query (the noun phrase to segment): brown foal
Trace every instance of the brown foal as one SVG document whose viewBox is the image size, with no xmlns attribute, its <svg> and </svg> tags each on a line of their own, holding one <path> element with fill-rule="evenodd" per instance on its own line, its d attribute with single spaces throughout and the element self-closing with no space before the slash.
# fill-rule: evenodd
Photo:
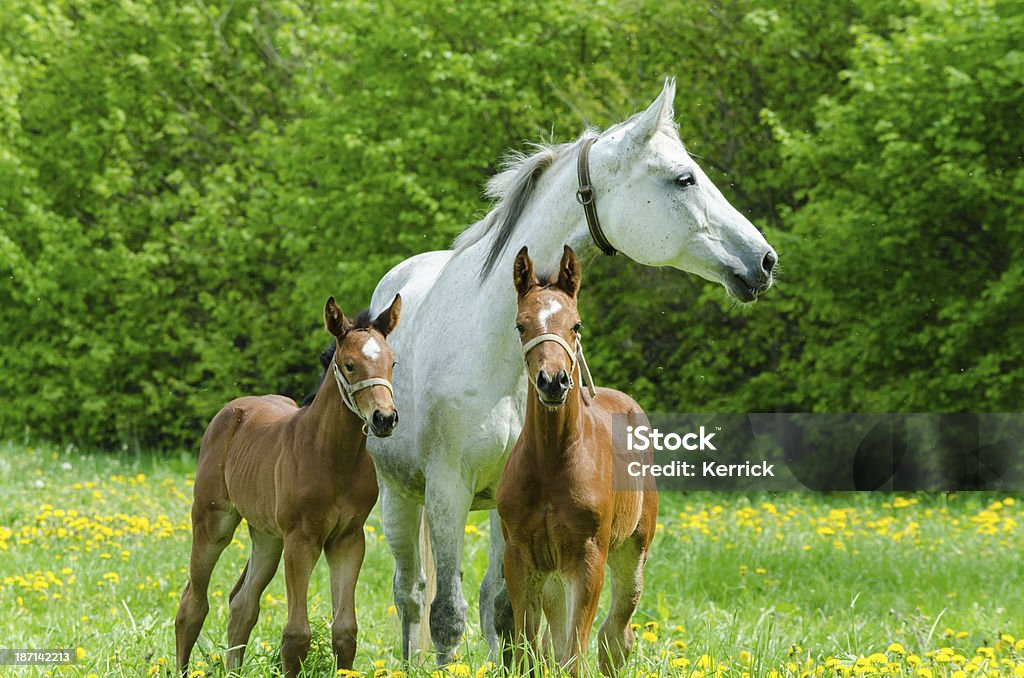
<svg viewBox="0 0 1024 678">
<path fill-rule="evenodd" d="M 576 303 L 580 282 L 580 264 L 574 252 L 566 246 L 556 281 L 544 285 L 538 281 L 525 246 L 514 261 L 514 279 L 518 297 L 517 329 L 520 334 L 528 370 L 529 387 L 524 426 L 502 474 L 497 491 L 497 505 L 506 542 L 504 573 L 514 616 L 516 669 L 531 672 L 537 651 L 542 612 L 547 621 L 554 659 L 572 675 L 580 675 L 608 564 L 611 583 L 611 607 L 599 633 L 599 670 L 608 676 L 623 665 L 633 640 L 630 622 L 643 588 L 643 571 L 656 525 L 657 493 L 638 484 L 632 492 L 613 486 L 612 415 L 622 415 L 631 426 L 647 424 L 645 415 L 635 401 L 619 391 L 599 387 L 592 398 L 583 397 L 579 336 L 581 325 Z"/>
<path fill-rule="evenodd" d="M 240 666 L 247 642 L 258 617 L 260 596 L 275 574 L 283 551 L 288 611 L 280 649 L 284 677 L 297 676 L 311 644 L 306 599 L 311 571 L 323 550 L 330 569 L 333 616 L 330 634 L 338 668 L 351 669 L 356 649 L 355 586 L 364 555 L 364 523 L 378 496 L 375 469 L 365 447 L 367 430 L 380 437 L 390 436 L 398 420 L 390 385 L 394 355 L 385 338 L 397 325 L 401 309 L 400 296 L 374 320 L 364 313 L 353 322 L 346 318 L 332 296 L 324 307 L 325 328 L 335 337 L 334 358 L 311 404 L 301 409 L 291 399 L 281 396 L 244 397 L 231 401 L 214 417 L 203 436 L 194 486 L 193 537 L 188 579 L 175 622 L 177 668 L 184 676 L 191 652 L 209 609 L 207 591 L 213 568 L 242 518 L 246 518 L 254 549 L 229 597 L 227 668 Z"/>
</svg>

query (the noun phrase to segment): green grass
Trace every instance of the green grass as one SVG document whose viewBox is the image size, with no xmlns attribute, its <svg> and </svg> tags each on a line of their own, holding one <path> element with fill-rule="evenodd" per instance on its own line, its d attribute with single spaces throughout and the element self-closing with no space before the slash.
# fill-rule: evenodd
<svg viewBox="0 0 1024 678">
<path fill-rule="evenodd" d="M 647 570 L 647 586 L 634 621 L 640 626 L 629 674 L 721 675 L 740 676 L 928 674 L 939 676 L 1024 674 L 1024 575 L 1020 555 L 1024 503 L 1002 495 L 759 494 L 662 494 L 658 534 Z M 73 647 L 84 653 L 74 668 L 1 667 L 2 675 L 169 675 L 173 664 L 173 619 L 184 580 L 190 540 L 188 517 L 193 456 L 85 455 L 73 450 L 0 444 L 0 646 L 11 648 Z M 429 676 L 431 666 L 405 666 L 395 655 L 399 626 L 390 604 L 391 563 L 376 510 L 367 525 L 368 549 L 357 592 L 360 632 L 356 669 L 371 676 L 376 668 Z M 192 661 L 200 675 L 224 675 L 219 663 L 226 645 L 227 595 L 250 549 L 246 533 L 240 530 L 215 571 L 210 613 Z M 486 665 L 486 650 L 477 630 L 476 597 L 486 560 L 487 520 L 483 512 L 470 514 L 463 575 L 471 617 L 455 674 L 472 675 Z M 277 646 L 286 613 L 282 571 L 265 594 L 261 619 L 253 634 L 242 676 L 273 675 L 278 664 Z M 327 631 L 329 600 L 326 567 L 321 559 L 311 584 L 312 675 L 333 674 Z M 895 642 L 920 659 L 920 665 L 888 649 Z"/>
</svg>

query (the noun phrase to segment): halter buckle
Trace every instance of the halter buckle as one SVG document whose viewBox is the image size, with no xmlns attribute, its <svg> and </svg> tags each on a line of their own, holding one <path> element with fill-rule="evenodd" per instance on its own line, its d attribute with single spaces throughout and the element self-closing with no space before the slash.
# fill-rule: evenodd
<svg viewBox="0 0 1024 678">
<path fill-rule="evenodd" d="M 586 206 L 594 203 L 594 191 L 593 186 L 589 185 L 580 186 L 576 193 L 576 198 L 578 203 L 584 206 Z"/>
</svg>

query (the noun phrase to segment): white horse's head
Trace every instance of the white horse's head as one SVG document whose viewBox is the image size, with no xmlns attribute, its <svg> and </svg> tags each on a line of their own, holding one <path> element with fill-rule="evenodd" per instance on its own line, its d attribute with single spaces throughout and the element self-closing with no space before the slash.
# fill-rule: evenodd
<svg viewBox="0 0 1024 678">
<path fill-rule="evenodd" d="M 673 116 L 674 80 L 668 80 L 661 93 L 646 111 L 607 131 L 592 148 L 590 162 L 597 207 L 604 232 L 613 246 L 632 259 L 646 265 L 667 266 L 690 272 L 723 285 L 731 296 L 743 302 L 754 300 L 773 283 L 772 271 L 779 257 L 751 222 L 731 205 L 687 152 L 679 138 Z"/>
</svg>

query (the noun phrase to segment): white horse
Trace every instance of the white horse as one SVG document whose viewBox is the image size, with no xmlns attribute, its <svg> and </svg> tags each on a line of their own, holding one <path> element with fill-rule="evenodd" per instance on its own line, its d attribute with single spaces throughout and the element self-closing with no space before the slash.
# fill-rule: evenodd
<svg viewBox="0 0 1024 678">
<path fill-rule="evenodd" d="M 381 280 L 374 293 L 370 310 L 381 311 L 399 292 L 404 302 L 402 323 L 389 338 L 399 360 L 393 374 L 394 391 L 404 419 L 392 437 L 367 442 L 378 471 L 385 536 L 395 559 L 394 600 L 401 618 L 403 655 L 408 659 L 415 645 L 424 602 L 425 583 L 420 560 L 419 537 L 422 510 L 426 511 L 438 587 L 429 611 L 430 634 L 441 664 L 449 663 L 464 631 L 467 605 L 462 589 L 461 564 L 465 524 L 470 510 L 491 509 L 489 563 L 480 591 L 480 616 L 485 637 L 494 657 L 500 656 L 494 609 L 495 596 L 500 589 L 504 544 L 495 506 L 495 488 L 522 425 L 527 384 L 515 322 L 517 297 L 510 276 L 516 251 L 527 245 L 541 276 L 555 271 L 566 243 L 584 256 L 598 252 L 595 237 L 641 265 L 674 267 L 722 284 L 738 301 L 752 301 L 770 286 L 777 255 L 756 228 L 732 207 L 685 150 L 673 119 L 674 80 L 669 80 L 648 109 L 598 135 L 591 129 L 576 141 L 556 146 L 540 145 L 532 155 L 514 155 L 506 170 L 489 181 L 487 194 L 498 202 L 490 214 L 457 237 L 453 250 L 423 253 L 400 263 Z M 581 204 L 592 200 L 598 220 L 595 236 Z M 581 183 L 588 179 L 594 191 L 576 196 Z"/>
</svg>

